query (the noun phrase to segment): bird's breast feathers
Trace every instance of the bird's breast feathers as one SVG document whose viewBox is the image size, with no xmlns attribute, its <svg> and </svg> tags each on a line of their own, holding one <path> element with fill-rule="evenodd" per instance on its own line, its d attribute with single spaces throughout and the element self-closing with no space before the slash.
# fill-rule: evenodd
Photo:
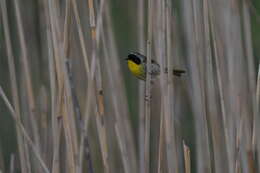
<svg viewBox="0 0 260 173">
<path fill-rule="evenodd" d="M 138 77 L 144 76 L 145 74 L 144 68 L 143 65 L 139 64 L 139 65 L 133 62 L 128 60 L 128 67 L 133 74 L 134 75 Z"/>
</svg>

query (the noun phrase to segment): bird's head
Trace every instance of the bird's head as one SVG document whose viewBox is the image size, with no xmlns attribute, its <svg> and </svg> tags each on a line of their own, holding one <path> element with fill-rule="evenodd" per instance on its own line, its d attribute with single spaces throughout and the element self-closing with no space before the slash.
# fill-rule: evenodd
<svg viewBox="0 0 260 173">
<path fill-rule="evenodd" d="M 127 55 L 129 56 L 125 59 L 128 61 L 131 61 L 138 65 L 142 63 L 142 57 L 138 54 L 140 53 L 131 53 Z"/>
</svg>

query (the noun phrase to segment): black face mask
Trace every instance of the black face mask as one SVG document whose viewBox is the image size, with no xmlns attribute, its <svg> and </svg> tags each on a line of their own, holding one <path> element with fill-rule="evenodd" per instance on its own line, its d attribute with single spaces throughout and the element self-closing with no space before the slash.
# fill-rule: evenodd
<svg viewBox="0 0 260 173">
<path fill-rule="evenodd" d="M 141 61 L 139 57 L 134 54 L 129 54 L 127 60 L 131 60 L 137 64 L 139 64 L 137 65 L 141 64 Z"/>
</svg>

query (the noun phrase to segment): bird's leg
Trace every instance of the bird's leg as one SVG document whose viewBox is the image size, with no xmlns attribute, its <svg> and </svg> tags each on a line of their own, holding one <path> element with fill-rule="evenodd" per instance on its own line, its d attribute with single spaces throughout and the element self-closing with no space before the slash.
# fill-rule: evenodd
<svg viewBox="0 0 260 173">
<path fill-rule="evenodd" d="M 147 72 L 149 73 L 148 74 L 152 76 L 153 72 L 152 74 L 152 70 L 151 70 Z"/>
<path fill-rule="evenodd" d="M 144 100 L 146 101 L 150 101 L 152 97 L 150 94 L 150 97 L 147 95 L 146 94 Z"/>
<path fill-rule="evenodd" d="M 166 66 L 164 69 L 164 73 L 168 73 L 168 68 Z"/>
</svg>

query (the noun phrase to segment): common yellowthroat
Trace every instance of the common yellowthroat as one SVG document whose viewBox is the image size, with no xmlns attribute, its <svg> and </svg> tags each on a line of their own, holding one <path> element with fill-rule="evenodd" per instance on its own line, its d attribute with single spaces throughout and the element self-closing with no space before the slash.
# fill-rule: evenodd
<svg viewBox="0 0 260 173">
<path fill-rule="evenodd" d="M 147 60 L 146 56 L 143 55 L 137 52 L 131 52 L 133 53 L 129 53 L 127 58 L 126 58 L 128 65 L 128 67 L 132 74 L 138 78 L 142 80 L 146 80 L 146 72 L 147 66 L 146 68 Z M 151 60 L 151 71 L 152 79 L 160 74 L 160 66 L 155 60 Z M 181 76 L 182 73 L 185 73 L 185 70 L 177 69 L 173 69 L 173 75 L 177 76 Z"/>
</svg>

